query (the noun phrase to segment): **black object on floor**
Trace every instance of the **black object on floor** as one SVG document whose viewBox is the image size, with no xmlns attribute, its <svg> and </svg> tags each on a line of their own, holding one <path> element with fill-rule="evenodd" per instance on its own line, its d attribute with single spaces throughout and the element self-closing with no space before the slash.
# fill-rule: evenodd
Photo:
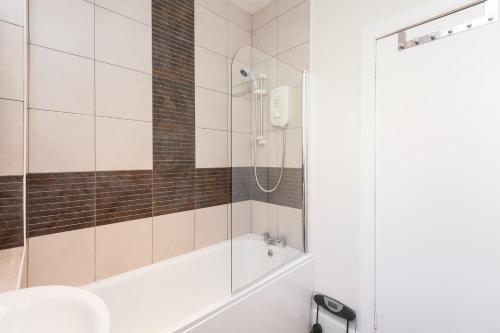
<svg viewBox="0 0 500 333">
<path fill-rule="evenodd" d="M 322 326 L 318 323 L 319 307 L 321 307 L 327 311 L 346 320 L 346 333 L 348 333 L 349 329 L 349 322 L 356 318 L 356 314 L 354 310 L 340 302 L 334 299 L 322 294 L 317 294 L 313 297 L 317 307 L 316 322 L 311 329 L 310 333 L 322 333 Z"/>
</svg>

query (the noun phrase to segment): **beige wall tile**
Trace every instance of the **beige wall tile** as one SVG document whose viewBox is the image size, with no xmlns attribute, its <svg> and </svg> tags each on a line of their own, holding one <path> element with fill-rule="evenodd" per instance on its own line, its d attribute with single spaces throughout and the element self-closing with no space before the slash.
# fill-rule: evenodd
<svg viewBox="0 0 500 333">
<path fill-rule="evenodd" d="M 303 231 L 304 231 L 302 222 L 303 218 L 301 209 L 292 208 L 284 206 L 277 206 L 278 214 L 278 238 L 286 240 L 287 245 L 300 250 L 303 251 Z"/>
<path fill-rule="evenodd" d="M 195 82 L 196 86 L 218 91 L 223 93 L 227 93 L 228 79 L 227 70 L 228 62 L 226 57 L 199 46 L 195 46 Z"/>
<path fill-rule="evenodd" d="M 247 31 L 251 31 L 252 24 L 251 19 L 251 14 L 247 12 L 241 8 L 229 2 L 228 5 L 228 20 L 233 23 L 243 28 Z"/>
<path fill-rule="evenodd" d="M 0 52 L 0 98 L 4 98 L 16 100 L 23 100 L 23 90 L 24 71 L 23 54 L 24 50 L 23 33 L 23 28 L 0 21 L 0 39 L 1 43 Z"/>
<path fill-rule="evenodd" d="M 0 20 L 15 24 L 22 26 L 24 25 L 24 0 L 2 0 L 2 4 L 0 6 Z"/>
<path fill-rule="evenodd" d="M 198 249 L 220 242 L 227 240 L 228 234 L 227 236 L 228 230 L 227 205 L 219 205 L 195 210 L 195 248 Z"/>
<path fill-rule="evenodd" d="M 94 120 L 93 116 L 29 109 L 29 172 L 35 173 L 52 172 L 92 171 L 95 169 L 94 136 Z"/>
<path fill-rule="evenodd" d="M 151 27 L 98 7 L 95 8 L 95 53 L 96 59 L 105 62 L 152 74 L 152 36 Z"/>
<path fill-rule="evenodd" d="M 227 55 L 227 22 L 225 19 L 209 10 L 199 5 L 195 5 L 195 44 L 202 46 L 223 55 Z"/>
<path fill-rule="evenodd" d="M 277 237 L 277 215 L 277 206 L 273 204 L 252 200 L 252 233 L 260 235 L 268 231 L 272 237 Z"/>
<path fill-rule="evenodd" d="M 227 18 L 228 7 L 227 9 L 228 4 L 227 0 L 195 0 L 195 3 L 200 5 L 220 15 L 225 18 Z"/>
<path fill-rule="evenodd" d="M 244 167 L 253 165 L 252 160 L 252 139 L 251 134 L 245 133 L 232 132 L 230 139 L 232 138 L 231 151 L 231 159 L 230 163 L 232 167 Z"/>
<path fill-rule="evenodd" d="M 18 274 L 20 273 L 21 255 L 22 257 L 23 247 L 14 248 L 0 251 L 0 293 L 15 290 L 17 287 Z"/>
<path fill-rule="evenodd" d="M 231 123 L 229 129 L 235 132 L 248 133 L 252 133 L 252 100 L 246 98 L 238 97 L 233 97 L 229 101 L 229 106 L 230 110 L 229 115 Z"/>
<path fill-rule="evenodd" d="M 278 63 L 278 85 L 287 85 L 292 88 L 302 86 L 302 79 L 303 75 L 301 71 L 284 63 L 280 61 Z"/>
<path fill-rule="evenodd" d="M 277 54 L 278 50 L 277 46 L 278 34 L 278 27 L 277 20 L 273 18 L 273 20 L 267 23 L 263 26 L 258 29 L 253 31 L 252 36 L 252 46 L 253 46 L 266 53 L 273 56 Z"/>
<path fill-rule="evenodd" d="M 309 42 L 305 42 L 307 43 L 302 44 L 280 54 L 279 53 L 278 60 L 296 69 L 301 70 L 309 70 Z"/>
<path fill-rule="evenodd" d="M 147 121 L 152 121 L 152 75 L 135 71 L 112 65 L 96 62 L 95 66 L 96 74 L 96 115 Z"/>
<path fill-rule="evenodd" d="M 303 106 L 302 103 L 303 88 L 301 86 L 290 89 L 289 110 L 290 114 L 289 115 L 289 122 L 288 127 L 289 129 L 294 128 L 298 128 L 302 127 Z"/>
<path fill-rule="evenodd" d="M 152 123 L 139 121 L 100 117 L 96 117 L 96 167 L 98 171 L 115 170 L 145 170 L 152 169 Z"/>
<path fill-rule="evenodd" d="M 277 0 L 278 4 L 278 14 L 280 15 L 284 13 L 286 11 L 303 2 L 305 1 L 303 0 Z"/>
<path fill-rule="evenodd" d="M 149 0 L 146 1 L 142 0 L 95 0 L 95 4 L 111 10 L 144 23 L 151 26 L 151 1 Z"/>
<path fill-rule="evenodd" d="M 251 33 L 248 31 L 230 22 L 228 25 L 228 55 L 231 59 L 233 57 L 240 62 L 250 66 L 251 63 L 251 48 L 249 47 L 251 44 Z"/>
<path fill-rule="evenodd" d="M 277 1 L 272 1 L 272 2 L 252 15 L 252 30 L 254 31 L 258 29 L 273 19 L 277 17 L 278 11 L 278 5 Z"/>
<path fill-rule="evenodd" d="M 21 175 L 23 171 L 23 103 L 21 102 L 0 99 L 0 175 Z"/>
<path fill-rule="evenodd" d="M 196 128 L 195 148 L 196 150 L 196 168 L 207 168 L 228 167 L 228 148 L 227 143 L 228 133 L 224 131 L 208 129 Z"/>
<path fill-rule="evenodd" d="M 302 167 L 302 128 L 292 128 L 286 130 L 286 152 L 285 167 L 292 168 L 298 168 Z M 282 163 L 282 157 L 283 145 L 282 133 L 281 129 L 276 131 L 266 132 L 267 139 L 268 143 L 267 144 L 269 148 L 268 166 L 273 167 L 281 167 Z"/>
<path fill-rule="evenodd" d="M 219 92 L 205 89 L 200 87 L 195 87 L 195 117 L 196 127 L 202 128 L 223 130 L 227 130 L 228 119 L 227 100 L 227 95 Z"/>
<path fill-rule="evenodd" d="M 309 24 L 310 10 L 309 1 L 306 1 L 301 4 L 286 12 L 278 18 L 278 52 L 281 53 L 305 42 L 309 40 Z"/>
<path fill-rule="evenodd" d="M 74 54 L 90 58 L 94 58 L 94 6 L 88 2 L 82 1 L 54 0 L 49 1 L 45 0 L 30 0 L 30 39 L 31 43 Z"/>
<path fill-rule="evenodd" d="M 228 238 L 235 238 L 247 234 L 251 232 L 252 218 L 252 202 L 249 200 L 246 201 L 238 202 L 228 205 L 228 217 L 229 221 L 228 226 Z"/>
<path fill-rule="evenodd" d="M 153 217 L 153 261 L 156 262 L 180 255 L 194 250 L 194 210 L 182 212 Z"/>
<path fill-rule="evenodd" d="M 30 238 L 29 243 L 28 280 L 29 287 L 44 285 L 64 285 L 79 286 L 93 282 L 95 278 L 95 228 L 87 228 L 78 230 L 59 233 Z"/>
<path fill-rule="evenodd" d="M 141 267 L 152 264 L 152 218 L 144 218 L 146 219 L 135 220 L 96 227 L 96 279 L 101 279 L 122 273 Z"/>
<path fill-rule="evenodd" d="M 35 46 L 31 46 L 30 51 L 30 107 L 39 109 L 70 112 L 86 114 L 94 114 L 94 61 L 80 57 Z"/>
</svg>

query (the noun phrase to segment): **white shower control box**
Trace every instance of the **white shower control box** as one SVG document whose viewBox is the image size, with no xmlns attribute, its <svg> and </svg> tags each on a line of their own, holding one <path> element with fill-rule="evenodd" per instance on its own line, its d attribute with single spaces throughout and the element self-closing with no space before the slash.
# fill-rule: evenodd
<svg viewBox="0 0 500 333">
<path fill-rule="evenodd" d="M 286 127 L 289 121 L 289 98 L 290 90 L 289 86 L 280 86 L 272 89 L 270 96 L 270 102 L 269 113 L 271 125 L 275 127 Z"/>
</svg>

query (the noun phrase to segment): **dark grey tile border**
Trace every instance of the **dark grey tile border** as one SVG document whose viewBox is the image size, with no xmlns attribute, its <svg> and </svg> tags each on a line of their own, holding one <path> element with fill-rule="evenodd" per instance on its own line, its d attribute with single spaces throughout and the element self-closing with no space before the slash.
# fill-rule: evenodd
<svg viewBox="0 0 500 333">
<path fill-rule="evenodd" d="M 0 250 L 1 250 L 23 246 L 23 211 L 22 206 L 23 180 L 23 176 L 0 176 Z"/>
<path fill-rule="evenodd" d="M 81 229 L 95 226 L 95 195 L 96 191 L 95 178 L 95 172 L 70 172 L 66 173 L 54 173 L 32 174 L 27 174 L 27 219 L 28 237 L 32 237 L 72 230 Z"/>
</svg>

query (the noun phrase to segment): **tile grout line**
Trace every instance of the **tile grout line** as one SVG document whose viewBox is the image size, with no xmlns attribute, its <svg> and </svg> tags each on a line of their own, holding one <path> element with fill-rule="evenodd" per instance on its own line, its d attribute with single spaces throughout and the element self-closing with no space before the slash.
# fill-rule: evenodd
<svg viewBox="0 0 500 333">
<path fill-rule="evenodd" d="M 95 28 L 94 30 L 94 58 L 91 58 L 74 53 L 50 47 L 35 43 L 30 42 L 28 46 L 33 46 L 38 47 L 43 49 L 68 55 L 73 56 L 84 59 L 89 60 L 94 62 L 108 65 L 124 69 L 147 75 L 152 76 L 152 73 L 145 72 L 137 69 L 131 68 L 124 66 L 107 62 L 102 60 L 99 60 L 95 59 Z"/>
</svg>

